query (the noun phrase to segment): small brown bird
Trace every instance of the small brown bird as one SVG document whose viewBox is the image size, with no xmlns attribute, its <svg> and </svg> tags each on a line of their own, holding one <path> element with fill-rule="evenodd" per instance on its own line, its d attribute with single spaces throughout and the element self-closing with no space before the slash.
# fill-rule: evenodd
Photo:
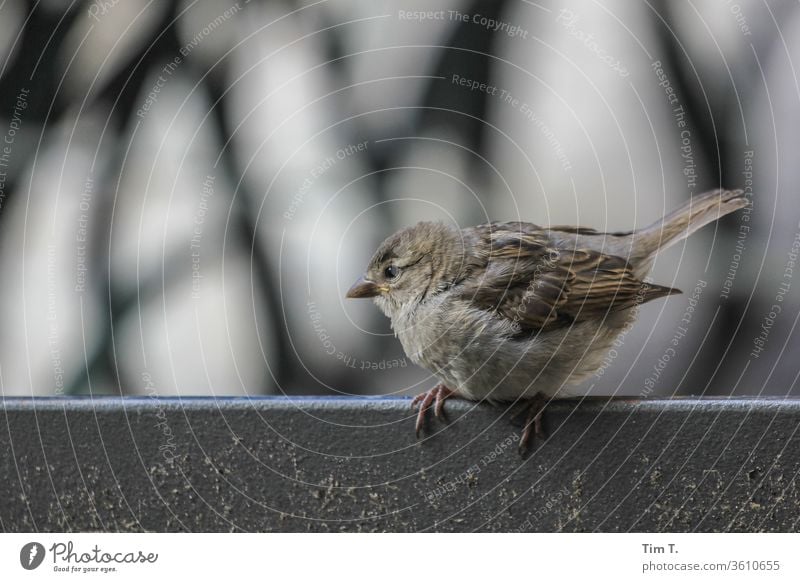
<svg viewBox="0 0 800 582">
<path fill-rule="evenodd" d="M 347 292 L 347 298 L 372 298 L 390 321 L 409 359 L 433 373 L 442 383 L 413 399 L 411 407 L 419 407 L 416 426 L 418 436 L 427 410 L 433 405 L 436 418 L 442 416 L 444 400 L 451 395 L 499 403 L 531 399 L 520 446 L 524 450 L 532 433 L 543 437 L 541 418 L 543 407 L 552 396 L 577 396 L 570 388 L 597 371 L 615 339 L 636 313 L 634 306 L 681 291 L 644 282 L 652 266 L 655 254 L 721 217 L 747 205 L 743 191 L 718 190 L 702 194 L 649 227 L 631 232 L 603 233 L 587 228 L 564 226 L 543 227 L 521 222 L 492 223 L 459 230 L 440 223 L 422 222 L 394 234 L 381 244 L 364 274 Z"/>
</svg>

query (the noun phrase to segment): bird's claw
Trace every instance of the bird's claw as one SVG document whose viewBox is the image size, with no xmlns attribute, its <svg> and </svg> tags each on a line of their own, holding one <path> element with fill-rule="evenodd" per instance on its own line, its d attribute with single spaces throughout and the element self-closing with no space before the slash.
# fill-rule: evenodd
<svg viewBox="0 0 800 582">
<path fill-rule="evenodd" d="M 531 438 L 531 433 L 543 441 L 546 437 L 543 427 L 542 418 L 544 409 L 548 401 L 540 393 L 536 393 L 527 405 L 527 413 L 524 427 L 518 447 L 521 454 L 524 454 L 527 450 L 528 444 Z"/>
<path fill-rule="evenodd" d="M 412 409 L 418 406 L 418 410 L 415 428 L 417 439 L 419 437 L 424 424 L 425 416 L 426 411 L 434 404 L 434 417 L 444 419 L 444 402 L 446 398 L 453 394 L 453 391 L 448 388 L 443 384 L 439 384 L 427 392 L 415 396 L 412 400 L 411 405 Z"/>
</svg>

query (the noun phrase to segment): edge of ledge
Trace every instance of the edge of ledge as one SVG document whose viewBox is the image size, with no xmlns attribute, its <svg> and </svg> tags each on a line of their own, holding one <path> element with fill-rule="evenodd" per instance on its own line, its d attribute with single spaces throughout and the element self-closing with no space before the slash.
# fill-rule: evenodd
<svg viewBox="0 0 800 582">
<path fill-rule="evenodd" d="M 101 396 L 82 395 L 78 396 L 28 396 L 0 397 L 0 411 L 21 411 L 84 410 L 105 411 L 154 407 L 176 409 L 201 410 L 245 410 L 250 409 L 267 410 L 320 408 L 325 409 L 409 409 L 411 397 L 385 396 L 282 396 L 278 395 L 213 397 L 209 396 L 175 396 L 159 397 L 137 396 Z M 693 396 L 666 398 L 604 397 L 603 396 L 552 400 L 547 407 L 560 408 L 579 408 L 595 411 L 628 411 L 632 408 L 646 409 L 679 410 L 686 411 L 696 409 L 774 410 L 782 408 L 800 411 L 800 398 L 768 397 L 701 397 Z M 466 410 L 480 403 L 454 398 L 448 401 L 448 407 L 457 410 Z"/>
</svg>

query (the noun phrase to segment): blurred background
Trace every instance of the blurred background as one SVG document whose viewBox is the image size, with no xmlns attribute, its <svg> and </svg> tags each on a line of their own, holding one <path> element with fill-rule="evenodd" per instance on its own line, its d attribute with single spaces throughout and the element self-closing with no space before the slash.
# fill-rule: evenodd
<svg viewBox="0 0 800 582">
<path fill-rule="evenodd" d="M 384 237 L 423 218 L 466 226 L 493 220 L 582 225 L 612 231 L 645 226 L 696 194 L 715 187 L 746 188 L 753 205 L 658 256 L 653 280 L 683 289 L 685 294 L 647 304 L 588 385 L 595 394 L 797 395 L 800 281 L 794 280 L 800 237 L 798 134 L 800 127 L 800 6 L 792 1 L 627 2 L 494 0 L 422 2 L 163 1 L 101 0 L 86 2 L 4 0 L 0 5 L 0 305 L 0 387 L 4 396 L 65 394 L 214 395 L 311 394 L 416 394 L 436 381 L 406 359 L 386 320 L 371 302 L 342 299 Z"/>
</svg>

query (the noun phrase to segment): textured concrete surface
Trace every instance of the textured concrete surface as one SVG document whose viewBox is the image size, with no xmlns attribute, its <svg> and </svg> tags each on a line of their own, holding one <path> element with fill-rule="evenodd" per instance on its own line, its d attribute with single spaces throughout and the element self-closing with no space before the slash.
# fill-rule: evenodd
<svg viewBox="0 0 800 582">
<path fill-rule="evenodd" d="M 415 439 L 408 399 L 306 398 L 214 399 L 5 399 L 0 412 L 0 524 L 3 531 L 103 530 L 116 531 L 597 531 L 797 531 L 800 518 L 800 493 L 796 479 L 800 465 L 800 400 L 612 400 L 560 401 L 548 405 L 545 422 L 549 437 L 522 459 L 516 449 L 520 423 L 507 410 L 455 400 L 447 401 L 448 424 L 430 423 L 426 439 Z"/>
</svg>

